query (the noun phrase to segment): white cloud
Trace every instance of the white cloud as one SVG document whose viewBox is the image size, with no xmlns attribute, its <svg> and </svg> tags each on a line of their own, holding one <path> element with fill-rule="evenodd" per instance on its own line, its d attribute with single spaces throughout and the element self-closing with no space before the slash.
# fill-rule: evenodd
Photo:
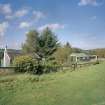
<svg viewBox="0 0 105 105">
<path fill-rule="evenodd" d="M 5 14 L 11 14 L 12 12 L 11 5 L 9 4 L 0 4 L 0 13 Z"/>
<path fill-rule="evenodd" d="M 21 18 L 27 15 L 29 15 L 31 16 L 27 19 L 30 20 L 30 23 L 31 21 L 36 22 L 45 17 L 45 14 L 43 12 L 34 10 L 31 10 L 30 7 L 22 7 L 21 9 L 15 10 L 12 9 L 10 4 L 0 4 L 0 13 L 4 15 L 5 19 L 10 20 Z"/>
<path fill-rule="evenodd" d="M 28 28 L 32 25 L 28 22 L 21 22 L 19 26 L 19 28 L 22 28 L 20 29 L 24 28 Z"/>
<path fill-rule="evenodd" d="M 28 12 L 28 9 L 22 9 L 15 12 L 15 17 L 21 17 L 25 16 Z"/>
<path fill-rule="evenodd" d="M 5 19 L 9 19 L 8 20 L 15 18 L 14 17 L 13 15 L 7 15 L 6 14 Z"/>
<path fill-rule="evenodd" d="M 98 4 L 96 0 L 79 0 L 81 1 L 77 4 L 80 6 L 84 6 L 89 5 L 97 6 Z"/>
<path fill-rule="evenodd" d="M 5 32 L 9 25 L 8 22 L 4 22 L 0 24 L 0 37 L 3 37 L 5 33 Z"/>
<path fill-rule="evenodd" d="M 8 19 L 12 19 L 22 17 L 28 14 L 29 10 L 27 9 L 21 9 L 16 11 L 12 14 L 6 15 L 5 18 Z"/>
<path fill-rule="evenodd" d="M 29 11 L 29 9 L 30 8 L 24 8 L 16 11 L 12 14 L 6 15 L 5 18 L 10 20 L 16 18 L 25 17 L 23 16 L 28 15 L 29 12 L 30 12 L 30 17 L 31 21 L 36 22 L 41 19 L 45 17 L 45 14 L 44 13 L 40 11 Z"/>
<path fill-rule="evenodd" d="M 40 31 L 41 31 L 48 27 L 53 30 L 64 29 L 64 25 L 56 23 L 54 24 L 47 24 L 42 26 L 37 29 Z"/>
<path fill-rule="evenodd" d="M 40 19 L 45 17 L 45 14 L 43 12 L 39 11 L 33 11 L 32 15 L 33 13 L 33 19 L 37 21 L 40 20 Z"/>
</svg>

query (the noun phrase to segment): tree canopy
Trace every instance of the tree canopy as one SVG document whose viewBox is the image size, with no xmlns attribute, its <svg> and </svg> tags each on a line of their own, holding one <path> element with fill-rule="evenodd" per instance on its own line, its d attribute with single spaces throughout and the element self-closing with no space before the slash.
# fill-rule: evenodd
<svg viewBox="0 0 105 105">
<path fill-rule="evenodd" d="M 72 53 L 72 49 L 70 44 L 68 42 L 63 46 L 59 47 L 55 53 L 54 52 L 54 56 L 58 64 L 63 64 L 68 61 L 68 56 Z"/>
<path fill-rule="evenodd" d="M 22 46 L 23 52 L 28 53 L 34 53 L 38 54 L 41 58 L 47 58 L 51 55 L 56 51 L 58 45 L 58 41 L 56 35 L 48 28 L 44 29 L 41 33 L 39 33 L 35 30 L 30 30 L 32 31 L 28 32 L 26 41 L 25 42 Z"/>
<path fill-rule="evenodd" d="M 39 43 L 38 45 L 39 41 L 39 34 L 36 30 L 32 30 L 28 32 L 26 36 L 27 36 L 27 38 L 25 42 L 22 46 L 22 49 L 24 53 L 34 53 L 38 51 L 38 47 Z"/>
</svg>

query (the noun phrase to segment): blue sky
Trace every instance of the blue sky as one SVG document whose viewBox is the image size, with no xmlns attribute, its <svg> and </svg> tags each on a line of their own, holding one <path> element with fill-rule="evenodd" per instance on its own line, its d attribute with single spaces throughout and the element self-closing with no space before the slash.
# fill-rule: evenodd
<svg viewBox="0 0 105 105">
<path fill-rule="evenodd" d="M 77 47 L 85 49 L 101 48 L 105 47 L 105 0 L 0 0 L 0 47 L 4 47 L 7 44 L 9 48 L 14 48 L 18 49 L 21 48 L 21 44 L 25 42 L 26 37 L 26 33 L 31 29 L 36 29 L 40 31 L 42 31 L 44 28 L 49 27 L 53 30 L 58 37 L 59 41 L 63 44 L 67 42 L 68 40 L 73 47 Z"/>
</svg>

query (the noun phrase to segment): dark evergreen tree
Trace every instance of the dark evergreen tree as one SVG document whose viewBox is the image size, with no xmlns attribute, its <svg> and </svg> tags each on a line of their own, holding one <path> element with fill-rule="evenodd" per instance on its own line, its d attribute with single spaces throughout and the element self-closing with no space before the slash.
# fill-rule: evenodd
<svg viewBox="0 0 105 105">
<path fill-rule="evenodd" d="M 47 58 L 55 52 L 58 46 L 58 43 L 57 38 L 53 32 L 48 28 L 47 28 L 43 30 L 39 36 L 39 34 L 35 29 L 33 32 L 33 30 L 28 33 L 27 36 L 26 42 L 22 45 L 23 52 L 28 53 L 37 53 L 37 56 L 38 54 L 41 58 L 45 58 L 46 59 Z"/>
</svg>

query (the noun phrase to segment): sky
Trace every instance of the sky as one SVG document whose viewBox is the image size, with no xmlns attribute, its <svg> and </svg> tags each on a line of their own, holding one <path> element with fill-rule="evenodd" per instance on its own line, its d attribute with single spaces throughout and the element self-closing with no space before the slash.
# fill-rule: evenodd
<svg viewBox="0 0 105 105">
<path fill-rule="evenodd" d="M 21 48 L 21 44 L 25 42 L 26 38 L 26 34 L 29 30 L 36 29 L 40 32 L 47 27 L 51 28 L 53 31 L 57 36 L 59 41 L 63 44 L 67 42 L 69 42 L 70 43 L 72 47 L 76 47 L 84 49 L 86 49 L 105 48 L 105 0 L 0 0 L 0 47 L 2 48 L 8 45 L 8 48 L 19 49 Z"/>
</svg>

